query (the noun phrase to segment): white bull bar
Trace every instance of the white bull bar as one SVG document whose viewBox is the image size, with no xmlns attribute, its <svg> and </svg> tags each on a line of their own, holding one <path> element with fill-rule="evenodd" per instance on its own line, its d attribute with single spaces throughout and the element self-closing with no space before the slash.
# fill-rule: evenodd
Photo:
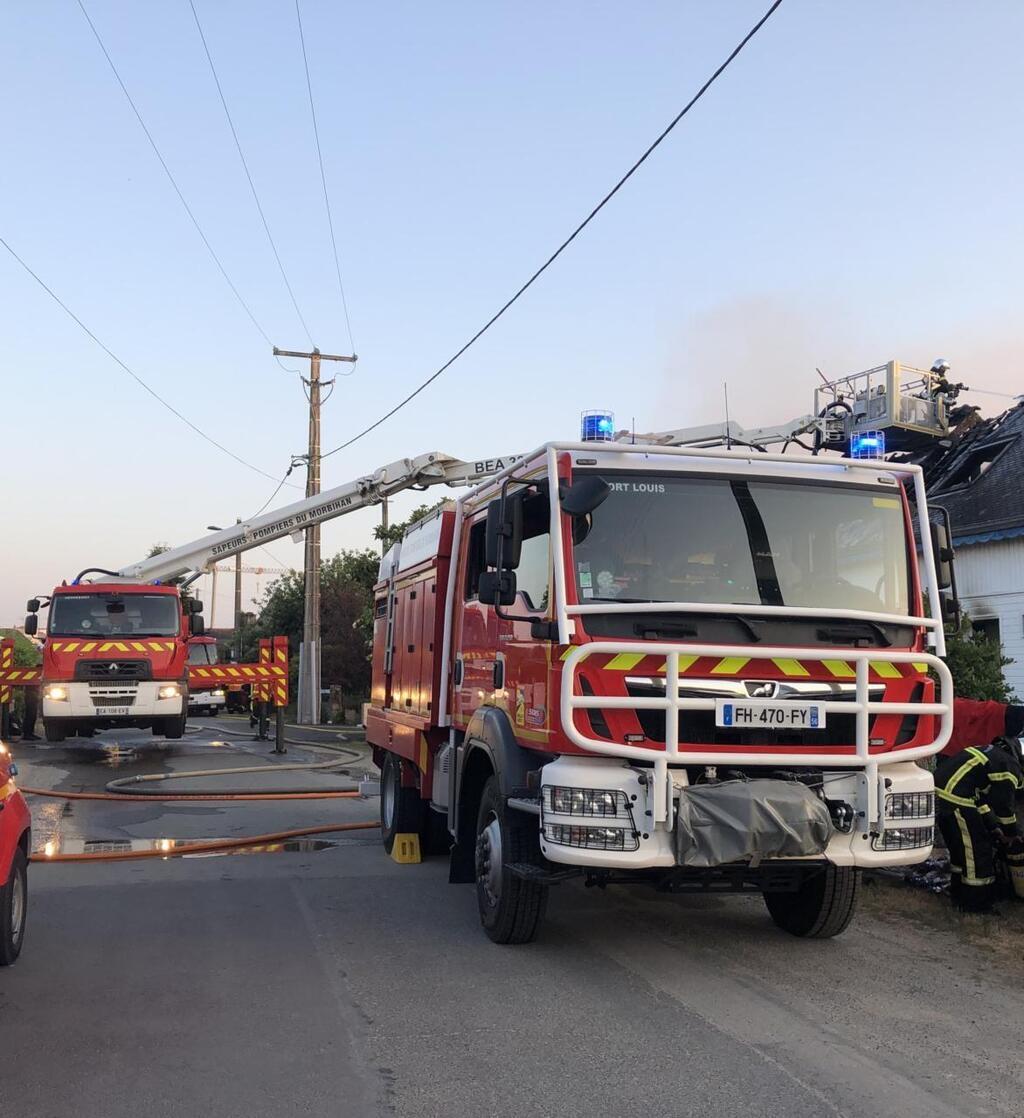
<svg viewBox="0 0 1024 1118">
<path fill-rule="evenodd" d="M 719 645 L 595 641 L 575 647 L 564 660 L 561 687 L 561 720 L 564 733 L 581 749 L 618 758 L 653 763 L 653 820 L 672 829 L 670 765 L 791 766 L 864 770 L 868 798 L 867 825 L 884 828 L 884 789 L 880 788 L 881 769 L 890 764 L 912 761 L 938 753 L 949 740 L 953 729 L 952 677 L 945 663 L 933 654 L 874 649 L 837 649 Z M 854 701 L 814 700 L 827 713 L 855 714 L 855 752 L 820 752 L 709 750 L 679 744 L 679 711 L 716 709 L 716 698 L 680 697 L 679 655 L 718 658 L 736 656 L 738 652 L 750 660 L 786 658 L 808 661 L 839 658 L 855 665 L 856 687 Z M 616 655 L 624 653 L 666 657 L 665 697 L 645 697 L 575 694 L 577 671 L 585 660 L 596 654 Z M 663 710 L 667 718 L 664 750 L 619 743 L 581 733 L 575 725 L 575 711 L 595 709 Z M 935 671 L 939 685 L 939 701 L 930 703 L 872 701 L 869 696 L 869 663 L 922 664 Z M 871 716 L 881 713 L 940 716 L 939 734 L 928 744 L 871 754 L 869 736 Z M 773 700 L 744 699 L 752 706 L 772 706 Z"/>
</svg>

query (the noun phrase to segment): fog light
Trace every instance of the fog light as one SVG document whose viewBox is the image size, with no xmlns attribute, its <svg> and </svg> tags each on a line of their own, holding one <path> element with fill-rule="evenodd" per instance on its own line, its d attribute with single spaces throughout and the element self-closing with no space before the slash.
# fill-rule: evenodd
<svg viewBox="0 0 1024 1118">
<path fill-rule="evenodd" d="M 920 819 L 934 817 L 934 792 L 888 793 L 885 799 L 885 813 L 887 819 Z"/>
<path fill-rule="evenodd" d="M 545 785 L 543 789 L 543 804 L 546 813 L 565 815 L 611 817 L 623 817 L 627 815 L 628 801 L 623 791 L 598 789 L 551 786 Z"/>
<path fill-rule="evenodd" d="M 544 823 L 544 837 L 552 843 L 580 848 L 617 851 L 636 850 L 639 846 L 639 838 L 634 832 L 619 828 L 582 826 Z"/>
<path fill-rule="evenodd" d="M 56 701 L 67 701 L 68 697 L 67 689 L 63 686 L 54 684 L 47 687 L 44 692 L 44 698 Z"/>
<path fill-rule="evenodd" d="M 181 693 L 179 685 L 174 684 L 160 686 L 158 693 L 159 699 L 169 699 L 179 697 Z"/>
<path fill-rule="evenodd" d="M 871 847 L 875 850 L 882 851 L 912 849 L 932 846 L 934 842 L 934 827 L 903 828 L 886 829 L 881 835 L 874 836 Z"/>
</svg>

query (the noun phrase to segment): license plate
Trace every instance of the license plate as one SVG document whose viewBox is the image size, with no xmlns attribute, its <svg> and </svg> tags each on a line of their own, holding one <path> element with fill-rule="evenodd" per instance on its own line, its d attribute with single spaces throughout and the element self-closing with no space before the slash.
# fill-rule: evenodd
<svg viewBox="0 0 1024 1118">
<path fill-rule="evenodd" d="M 129 706 L 102 706 L 96 708 L 96 715 L 100 717 L 106 717 L 129 716 Z"/>
<path fill-rule="evenodd" d="M 718 699 L 716 703 L 716 727 L 742 729 L 819 730 L 826 727 L 826 713 L 820 704 L 791 702 L 746 702 Z"/>
</svg>

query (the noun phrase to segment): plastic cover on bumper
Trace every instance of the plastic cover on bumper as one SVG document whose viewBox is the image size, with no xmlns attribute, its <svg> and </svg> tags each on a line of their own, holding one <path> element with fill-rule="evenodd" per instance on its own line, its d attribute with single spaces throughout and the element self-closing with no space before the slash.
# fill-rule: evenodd
<svg viewBox="0 0 1024 1118">
<path fill-rule="evenodd" d="M 810 788 L 798 782 L 767 779 L 756 779 L 686 787 L 679 790 L 675 832 L 675 845 L 678 864 L 693 867 L 712 867 L 734 862 L 778 858 L 821 857 L 834 831 L 827 806 Z"/>
</svg>

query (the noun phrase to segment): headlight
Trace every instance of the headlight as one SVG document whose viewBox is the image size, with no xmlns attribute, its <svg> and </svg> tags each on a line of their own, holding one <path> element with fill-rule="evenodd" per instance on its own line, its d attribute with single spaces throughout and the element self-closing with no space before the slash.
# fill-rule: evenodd
<svg viewBox="0 0 1024 1118">
<path fill-rule="evenodd" d="M 903 820 L 912 819 L 928 819 L 934 815 L 934 794 L 929 792 L 887 793 L 885 800 L 885 810 L 886 818 Z"/>
<path fill-rule="evenodd" d="M 639 839 L 635 832 L 617 828 L 605 827 L 573 826 L 558 824 L 544 823 L 544 838 L 552 843 L 588 849 L 616 851 L 631 851 L 639 848 Z"/>
<path fill-rule="evenodd" d="M 177 684 L 163 685 L 159 688 L 158 695 L 159 699 L 168 699 L 180 697 L 181 692 L 180 688 Z"/>
<path fill-rule="evenodd" d="M 627 817 L 628 802 L 624 792 L 616 790 L 611 790 L 552 786 L 544 785 L 543 796 L 544 809 L 546 813 L 563 815 L 613 817 Z"/>
<path fill-rule="evenodd" d="M 67 701 L 68 697 L 67 688 L 61 685 L 51 684 L 44 689 L 44 698 L 56 701 Z"/>
<path fill-rule="evenodd" d="M 222 698 L 225 696 L 225 691 L 222 689 L 216 689 L 211 692 L 213 697 Z"/>
<path fill-rule="evenodd" d="M 934 841 L 934 829 L 929 826 L 909 828 L 888 828 L 880 835 L 873 836 L 872 849 L 880 851 L 914 849 L 932 846 Z"/>
</svg>

